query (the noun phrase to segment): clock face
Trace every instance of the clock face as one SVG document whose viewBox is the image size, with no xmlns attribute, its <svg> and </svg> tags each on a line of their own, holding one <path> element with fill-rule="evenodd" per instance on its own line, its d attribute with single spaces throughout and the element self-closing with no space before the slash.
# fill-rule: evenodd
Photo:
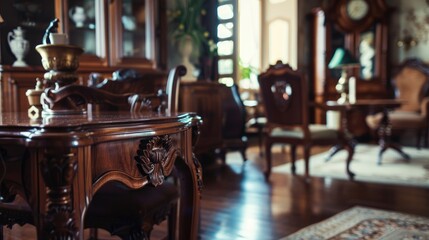
<svg viewBox="0 0 429 240">
<path fill-rule="evenodd" d="M 360 20 L 366 16 L 369 10 L 369 6 L 367 2 L 364 0 L 349 0 L 346 7 L 347 13 L 349 17 L 353 20 Z"/>
</svg>

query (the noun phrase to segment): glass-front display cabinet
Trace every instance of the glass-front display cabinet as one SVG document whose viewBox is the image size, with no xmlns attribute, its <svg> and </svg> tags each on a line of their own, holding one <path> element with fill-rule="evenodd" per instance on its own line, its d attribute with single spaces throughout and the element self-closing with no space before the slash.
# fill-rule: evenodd
<svg viewBox="0 0 429 240">
<path fill-rule="evenodd" d="M 28 0 L 1 0 L 0 5 L 0 65 L 1 95 L 1 111 L 26 111 L 28 104 L 24 91 L 34 87 L 37 78 L 42 78 L 45 71 L 42 67 L 40 55 L 36 52 L 35 47 L 41 43 L 46 29 L 54 18 L 59 18 L 58 31 L 67 34 L 69 43 L 84 48 L 84 53 L 80 58 L 79 77 L 79 83 L 86 84 L 90 73 L 95 72 L 99 73 L 106 77 L 111 77 L 112 72 L 121 68 L 131 68 L 141 71 L 151 70 L 161 65 L 161 70 L 165 65 L 156 56 L 160 56 L 165 61 L 166 51 L 163 45 L 166 41 L 165 30 L 165 12 L 165 0 L 40 0 L 36 1 Z"/>
<path fill-rule="evenodd" d="M 130 67 L 148 67 L 150 68 L 155 66 L 155 37 L 154 33 L 155 19 L 155 0 L 115 0 L 111 1 L 105 0 L 56 0 L 56 4 L 62 6 L 57 13 L 64 20 L 62 26 L 64 32 L 68 34 L 70 43 L 82 47 L 85 52 L 83 60 L 88 66 L 92 65 Z"/>
<path fill-rule="evenodd" d="M 83 59 L 89 65 L 106 65 L 130 67 L 155 67 L 155 37 L 154 33 L 155 23 L 155 0 L 112 0 L 114 1 L 86 0 L 57 0 L 58 5 L 62 4 L 61 11 L 56 15 L 62 15 L 64 20 L 63 24 L 64 30 L 69 36 L 70 43 L 82 47 L 85 52 Z"/>
</svg>

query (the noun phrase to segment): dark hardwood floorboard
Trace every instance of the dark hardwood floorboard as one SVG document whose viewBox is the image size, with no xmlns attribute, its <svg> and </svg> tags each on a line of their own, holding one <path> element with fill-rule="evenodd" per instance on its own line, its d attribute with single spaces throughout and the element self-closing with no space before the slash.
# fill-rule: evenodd
<svg viewBox="0 0 429 240">
<path fill-rule="evenodd" d="M 202 195 L 201 224 L 200 239 L 205 240 L 260 239 L 268 240 L 281 238 L 311 224 L 316 223 L 332 216 L 344 210 L 357 205 L 395 211 L 429 217 L 429 188 L 358 182 L 314 177 L 307 181 L 301 176 L 292 176 L 284 174 L 273 173 L 269 182 L 265 181 L 263 173 L 264 165 L 264 160 L 258 156 L 256 146 L 248 151 L 249 159 L 245 164 L 238 153 L 229 154 L 225 167 L 218 163 L 204 168 L 204 187 Z M 164 225 L 155 229 L 153 235 L 153 239 L 162 239 L 165 233 Z M 14 232 L 4 239 L 21 239 L 12 237 L 20 235 L 19 231 L 29 232 L 24 228 L 14 228 Z M 275 159 L 274 164 L 280 164 L 287 161 L 288 157 L 284 159 Z M 113 239 L 106 234 L 102 234 L 102 239 Z M 313 153 L 323 151 L 327 149 L 316 148 Z"/>
<path fill-rule="evenodd" d="M 429 217 L 429 188 L 381 184 L 313 177 L 309 181 L 298 175 L 294 176 L 283 174 L 273 173 L 269 182 L 265 182 L 262 170 L 264 169 L 264 160 L 255 154 L 249 154 L 250 160 L 243 164 L 238 154 L 232 154 L 227 160 L 227 165 L 219 168 L 212 168 L 208 171 L 204 171 L 204 189 L 202 203 L 202 216 L 201 239 L 278 239 L 288 235 L 306 226 L 321 221 L 349 208 L 357 205 L 395 211 Z M 274 159 L 275 163 L 280 164 L 287 161 L 288 157 L 284 159 Z M 327 150 L 316 148 L 313 153 Z"/>
</svg>

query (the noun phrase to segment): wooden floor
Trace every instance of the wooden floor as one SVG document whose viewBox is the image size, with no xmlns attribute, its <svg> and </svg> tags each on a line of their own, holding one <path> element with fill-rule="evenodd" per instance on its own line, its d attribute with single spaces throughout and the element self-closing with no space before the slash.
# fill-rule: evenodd
<svg viewBox="0 0 429 240">
<path fill-rule="evenodd" d="M 396 211 L 429 217 L 429 188 L 399 186 L 318 178 L 311 178 L 308 182 L 300 176 L 293 176 L 273 173 L 269 182 L 265 182 L 262 169 L 264 165 L 263 159 L 256 154 L 249 154 L 252 158 L 243 164 L 239 154 L 230 154 L 225 166 L 218 164 L 212 164 L 204 167 L 204 187 L 202 197 L 201 222 L 200 239 L 204 240 L 259 239 L 269 240 L 283 237 L 311 224 L 318 222 L 344 210 L 357 205 Z M 12 235 L 4 239 L 18 239 L 11 236 L 18 236 L 20 231 L 27 231 L 17 227 Z M 154 233 L 155 239 L 162 238 L 163 230 L 158 228 Z M 247 152 L 254 152 L 258 149 L 254 147 Z M 106 236 L 102 239 L 113 239 Z M 315 149 L 320 152 L 325 149 Z M 284 162 L 288 161 L 286 156 Z"/>
<path fill-rule="evenodd" d="M 261 170 L 264 165 L 262 158 L 251 159 L 243 165 L 239 157 L 232 159 L 228 159 L 225 167 L 205 172 L 204 179 L 205 185 L 202 204 L 202 214 L 201 239 L 278 239 L 288 235 L 306 226 L 318 222 L 344 210 L 357 205 L 397 211 L 429 217 L 429 188 L 410 187 L 368 183 L 319 178 L 312 178 L 307 182 L 303 177 L 274 173 L 271 177 L 269 182 L 265 182 L 263 174 Z"/>
</svg>

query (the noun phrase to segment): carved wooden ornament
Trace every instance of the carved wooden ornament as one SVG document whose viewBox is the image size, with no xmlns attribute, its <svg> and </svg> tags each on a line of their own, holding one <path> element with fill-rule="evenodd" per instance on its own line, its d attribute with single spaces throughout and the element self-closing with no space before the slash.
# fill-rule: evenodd
<svg viewBox="0 0 429 240">
<path fill-rule="evenodd" d="M 147 176 L 150 183 L 155 186 L 161 185 L 164 181 L 166 175 L 167 176 L 171 173 L 175 160 L 179 153 L 179 150 L 173 146 L 171 139 L 168 135 L 161 137 L 157 136 L 152 139 L 148 140 L 141 140 L 135 158 L 139 171 L 142 176 Z"/>
</svg>

